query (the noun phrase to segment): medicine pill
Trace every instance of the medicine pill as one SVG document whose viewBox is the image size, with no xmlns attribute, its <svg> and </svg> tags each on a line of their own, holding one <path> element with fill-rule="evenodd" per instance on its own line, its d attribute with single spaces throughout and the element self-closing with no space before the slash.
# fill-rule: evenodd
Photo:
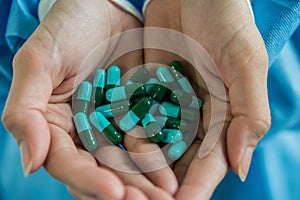
<svg viewBox="0 0 300 200">
<path fill-rule="evenodd" d="M 181 88 L 182 89 L 186 92 L 190 94 L 194 93 L 193 92 L 193 89 L 186 77 L 184 75 L 183 69 L 180 62 L 176 61 L 174 61 L 170 63 L 169 66 L 171 69 L 171 71 L 174 76 L 177 80 L 177 81 Z"/>
<path fill-rule="evenodd" d="M 164 133 L 163 135 L 162 129 L 156 120 L 152 115 L 153 114 L 147 113 L 143 119 L 142 120 L 142 124 L 149 138 L 149 140 L 155 143 L 162 141 L 163 137 L 164 139 Z"/>
<path fill-rule="evenodd" d="M 82 82 L 78 89 L 77 97 L 75 101 L 74 112 L 75 113 L 81 112 L 86 113 L 88 112 L 89 108 L 90 101 L 91 99 L 92 89 L 92 85 L 90 82 L 86 81 L 85 81 L 83 82 Z"/>
<path fill-rule="evenodd" d="M 160 113 L 166 116 L 179 119 L 187 120 L 192 122 L 193 121 L 196 119 L 196 114 L 195 110 L 181 107 L 177 105 L 168 102 L 164 102 L 160 105 L 159 109 Z"/>
<path fill-rule="evenodd" d="M 132 108 L 120 121 L 120 128 L 124 131 L 128 131 L 132 129 L 146 114 L 150 108 L 152 104 L 151 103 L 151 99 L 147 97 L 144 97 L 140 99 L 138 103 L 135 104 Z"/>
<path fill-rule="evenodd" d="M 170 97 L 172 101 L 178 105 L 185 106 L 189 108 L 193 108 L 197 109 L 201 108 L 202 104 L 202 102 L 199 98 L 180 89 L 175 89 L 177 90 L 172 91 Z"/>
<path fill-rule="evenodd" d="M 110 89 L 120 85 L 121 71 L 119 67 L 117 66 L 112 66 L 108 68 L 107 72 L 106 87 L 106 91 L 108 91 Z"/>
<path fill-rule="evenodd" d="M 168 129 L 178 129 L 182 131 L 182 132 L 186 130 L 187 130 L 187 125 L 185 121 L 180 119 L 173 118 L 169 118 L 164 116 L 155 116 L 155 118 L 162 128 L 163 127 L 164 127 Z"/>
<path fill-rule="evenodd" d="M 162 66 L 157 69 L 156 74 L 160 82 L 167 84 L 168 87 L 172 89 L 175 89 L 180 87 L 173 77 L 169 69 L 169 68 Z"/>
<path fill-rule="evenodd" d="M 95 107 L 102 106 L 105 101 L 105 91 L 106 75 L 106 71 L 101 69 L 95 72 L 95 74 L 93 82 L 93 92 L 92 96 Z"/>
<path fill-rule="evenodd" d="M 96 112 L 91 113 L 90 118 L 91 123 L 93 124 L 95 128 L 107 138 L 110 142 L 114 144 L 118 144 L 122 142 L 123 137 L 108 120 L 99 112 L 95 111 Z"/>
<path fill-rule="evenodd" d="M 124 85 L 126 86 L 121 86 L 110 89 L 106 92 L 106 99 L 110 102 L 114 102 L 126 99 L 133 98 L 138 98 L 144 96 L 146 96 L 146 89 L 144 85 L 139 83 L 133 83 L 135 84 Z"/>
<path fill-rule="evenodd" d="M 121 100 L 123 101 L 119 101 L 108 104 L 101 106 L 97 107 L 96 110 L 97 111 L 102 113 L 106 118 L 110 118 L 119 116 L 128 112 L 131 105 L 130 101 L 128 100 Z"/>
<path fill-rule="evenodd" d="M 180 158 L 183 154 L 187 148 L 187 144 L 183 141 L 179 141 L 179 142 L 173 144 L 169 147 L 168 152 L 168 157 L 172 160 L 176 160 Z"/>
<path fill-rule="evenodd" d="M 127 82 L 126 85 L 132 84 L 135 83 L 143 83 L 147 80 L 149 79 L 149 71 L 144 67 L 140 67 L 134 74 Z"/>
<path fill-rule="evenodd" d="M 98 143 L 90 125 L 87 117 L 85 113 L 81 112 L 79 112 L 74 115 L 74 120 L 75 126 L 81 141 L 82 141 L 83 145 L 87 150 L 91 152 L 97 149 L 98 145 Z"/>
<path fill-rule="evenodd" d="M 176 143 L 182 140 L 183 136 L 180 130 L 176 129 L 164 129 L 162 130 L 164 137 L 162 141 L 166 143 Z"/>
</svg>

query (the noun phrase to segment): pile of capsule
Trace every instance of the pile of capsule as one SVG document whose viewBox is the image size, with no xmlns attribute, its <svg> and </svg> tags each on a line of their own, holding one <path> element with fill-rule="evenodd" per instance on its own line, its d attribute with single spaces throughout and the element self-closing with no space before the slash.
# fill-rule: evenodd
<svg viewBox="0 0 300 200">
<path fill-rule="evenodd" d="M 193 94 L 193 90 L 189 82 L 185 76 L 180 62 L 174 61 L 167 66 L 161 66 L 156 69 L 156 77 L 150 77 L 149 71 L 144 67 L 140 67 L 129 79 L 124 85 L 120 85 L 121 75 L 121 69 L 117 66 L 111 66 L 107 70 L 99 69 L 95 72 L 93 79 L 93 83 L 86 81 L 82 82 L 78 88 L 77 92 L 73 98 L 73 103 L 74 121 L 76 129 L 83 144 L 86 149 L 91 152 L 98 148 L 98 143 L 95 134 L 102 134 L 111 143 L 125 150 L 123 143 L 123 134 L 132 129 L 138 125 L 143 127 L 150 141 L 161 146 L 169 145 L 167 151 L 167 155 L 170 160 L 176 160 L 181 157 L 187 148 L 189 142 L 193 139 L 189 125 L 199 121 L 199 110 L 202 105 L 202 100 Z M 111 123 L 110 118 L 120 117 L 116 126 Z"/>
</svg>

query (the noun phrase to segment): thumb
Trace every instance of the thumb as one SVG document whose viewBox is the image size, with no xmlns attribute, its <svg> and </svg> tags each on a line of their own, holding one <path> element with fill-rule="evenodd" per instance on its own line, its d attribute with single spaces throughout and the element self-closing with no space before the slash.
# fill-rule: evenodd
<svg viewBox="0 0 300 200">
<path fill-rule="evenodd" d="M 42 66 L 42 62 L 38 58 L 36 52 L 31 48 L 27 48 L 25 44 L 24 46 L 17 54 L 14 59 L 13 68 L 14 68 L 13 79 L 10 91 L 2 117 L 3 124 L 16 140 L 20 149 L 23 168 L 25 177 L 30 173 L 37 170 L 43 163 L 47 155 L 50 142 L 50 135 L 48 126 L 44 115 L 52 90 L 52 82 L 49 74 Z"/>
<path fill-rule="evenodd" d="M 254 26 L 242 30 L 240 35 L 236 36 L 228 46 L 222 63 L 221 73 L 225 83 L 228 88 L 231 112 L 233 118 L 229 125 L 227 132 L 227 141 L 228 157 L 232 168 L 239 176 L 241 181 L 245 181 L 251 162 L 253 152 L 257 144 L 270 127 L 270 114 L 267 91 L 267 75 L 268 67 L 267 56 L 264 44 L 259 33 L 255 27 L 255 24 Z"/>
</svg>

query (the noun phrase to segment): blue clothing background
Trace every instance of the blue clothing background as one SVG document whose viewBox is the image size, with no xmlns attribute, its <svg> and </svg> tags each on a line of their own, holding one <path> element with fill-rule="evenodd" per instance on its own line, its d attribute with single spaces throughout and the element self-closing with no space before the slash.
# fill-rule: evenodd
<svg viewBox="0 0 300 200">
<path fill-rule="evenodd" d="M 295 33 L 291 39 L 292 34 L 300 24 L 300 1 L 292 0 L 255 0 L 252 5 L 257 25 L 262 35 L 267 47 L 271 67 L 269 71 L 268 85 L 272 119 L 272 126 L 269 132 L 263 139 L 254 153 L 253 160 L 246 183 L 241 183 L 236 175 L 230 172 L 222 182 L 211 199 L 256 199 L 260 200 L 271 199 L 300 199 L 299 187 L 300 183 L 300 158 L 299 154 L 300 148 L 300 28 Z M 42 169 L 25 179 L 22 172 L 19 150 L 15 141 L 4 129 L 0 122 L 0 200 L 39 199 L 73 199 L 66 190 L 66 186 L 53 179 Z M 37 5 L 40 0 L 0 0 L 0 112 L 1 116 L 12 76 L 11 64 L 13 56 L 38 25 L 37 12 Z M 129 0 L 142 12 L 143 0 Z"/>
</svg>

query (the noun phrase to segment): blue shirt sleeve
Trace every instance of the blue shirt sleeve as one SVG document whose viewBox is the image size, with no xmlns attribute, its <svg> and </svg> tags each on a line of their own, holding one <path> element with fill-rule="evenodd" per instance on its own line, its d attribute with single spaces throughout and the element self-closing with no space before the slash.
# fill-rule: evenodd
<svg viewBox="0 0 300 200">
<path fill-rule="evenodd" d="M 135 7 L 140 13 L 141 14 L 142 14 L 142 10 L 145 2 L 147 0 L 128 0 L 134 7 L 135 5 Z"/>
<path fill-rule="evenodd" d="M 300 0 L 254 0 L 252 5 L 256 24 L 263 38 L 266 45 L 269 57 L 269 65 L 272 65 L 279 55 L 284 45 L 299 25 L 300 21 Z"/>
</svg>

